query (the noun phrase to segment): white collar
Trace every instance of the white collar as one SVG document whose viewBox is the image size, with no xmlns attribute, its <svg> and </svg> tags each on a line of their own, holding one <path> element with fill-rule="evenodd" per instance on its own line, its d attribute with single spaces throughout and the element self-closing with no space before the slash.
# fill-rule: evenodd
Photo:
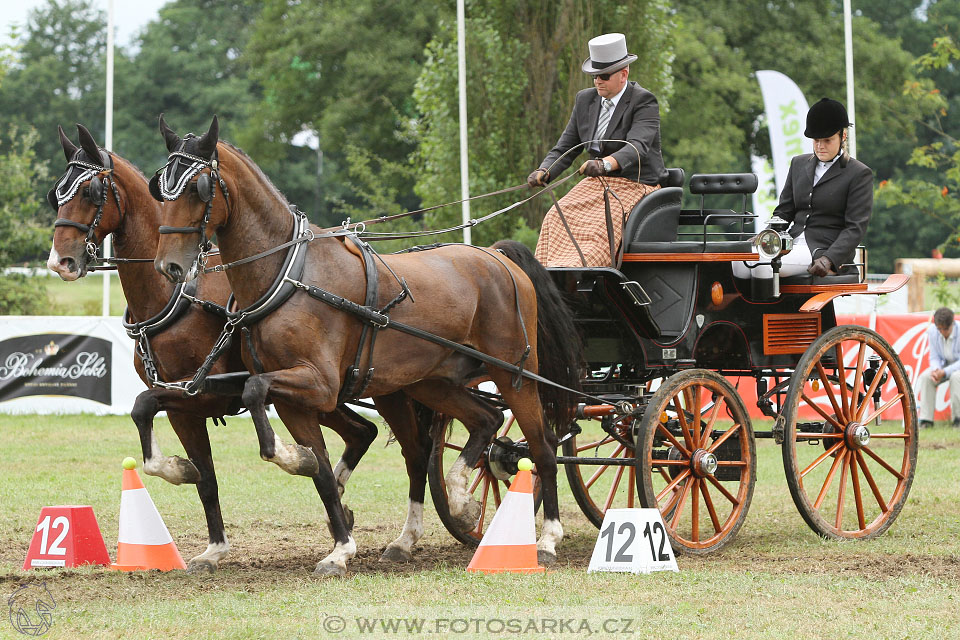
<svg viewBox="0 0 960 640">
<path fill-rule="evenodd" d="M 624 85 L 618 94 L 609 99 L 613 102 L 614 110 L 618 103 L 624 94 L 626 89 L 630 82 L 629 79 Z M 601 106 L 604 98 L 601 97 Z"/>
</svg>

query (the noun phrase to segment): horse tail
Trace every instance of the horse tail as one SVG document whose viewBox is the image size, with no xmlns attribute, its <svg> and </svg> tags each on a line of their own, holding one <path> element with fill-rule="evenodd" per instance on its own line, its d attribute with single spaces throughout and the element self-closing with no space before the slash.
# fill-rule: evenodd
<svg viewBox="0 0 960 640">
<path fill-rule="evenodd" d="M 539 375 L 571 389 L 579 390 L 582 343 L 574 321 L 573 313 L 548 272 L 524 244 L 510 240 L 501 240 L 491 247 L 502 253 L 523 270 L 533 283 L 536 294 L 538 314 L 537 332 Z M 577 394 L 540 383 L 539 394 L 548 422 L 559 435 L 565 433 L 573 419 Z"/>
</svg>

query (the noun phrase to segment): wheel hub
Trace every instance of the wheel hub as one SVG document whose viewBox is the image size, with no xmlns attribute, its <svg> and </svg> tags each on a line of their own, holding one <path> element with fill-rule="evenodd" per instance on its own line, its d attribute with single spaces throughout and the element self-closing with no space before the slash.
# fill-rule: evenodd
<svg viewBox="0 0 960 640">
<path fill-rule="evenodd" d="M 713 475 L 716 471 L 718 467 L 718 462 L 717 458 L 714 454 L 703 449 L 697 449 L 691 457 L 691 468 L 693 473 L 699 477 L 704 477 Z"/>
<path fill-rule="evenodd" d="M 869 429 L 858 422 L 852 422 L 845 428 L 845 437 L 848 447 L 852 449 L 859 449 L 868 445 L 871 437 Z"/>
</svg>

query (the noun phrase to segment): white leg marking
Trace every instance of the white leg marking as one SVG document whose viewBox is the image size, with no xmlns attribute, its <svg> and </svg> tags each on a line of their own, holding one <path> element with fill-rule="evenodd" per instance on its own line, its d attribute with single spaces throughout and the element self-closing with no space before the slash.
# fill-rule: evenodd
<svg viewBox="0 0 960 640">
<path fill-rule="evenodd" d="M 399 537 L 388 545 L 384 555 L 386 555 L 391 548 L 401 550 L 402 555 L 407 556 L 411 555 L 412 550 L 417 541 L 422 537 L 424 532 L 423 525 L 423 511 L 424 507 L 423 503 L 413 502 L 408 499 L 408 511 L 406 520 L 401 533 Z"/>
<path fill-rule="evenodd" d="M 201 565 L 212 570 L 218 568 L 219 562 L 228 554 L 230 547 L 229 542 L 225 539 L 223 543 L 211 543 L 203 553 L 191 559 L 189 563 L 190 567 Z"/>
<path fill-rule="evenodd" d="M 336 568 L 335 574 L 343 575 L 346 571 L 346 562 L 356 555 L 356 544 L 354 538 L 350 536 L 347 542 L 342 544 L 338 543 L 330 554 L 319 562 L 314 573 L 329 574 L 333 573 L 331 569 Z"/>
<path fill-rule="evenodd" d="M 537 544 L 538 551 L 546 552 L 556 556 L 556 547 L 561 541 L 563 537 L 563 530 L 559 520 L 551 520 L 545 519 L 542 526 L 541 536 Z"/>
<path fill-rule="evenodd" d="M 470 470 L 459 456 L 451 467 L 445 480 L 448 499 L 448 504 L 451 515 L 458 516 L 464 512 L 468 503 L 471 499 L 467 492 Z"/>
<path fill-rule="evenodd" d="M 163 456 L 155 431 L 151 431 L 151 457 L 144 460 L 144 472 L 149 475 L 159 477 L 174 485 L 179 485 L 185 482 L 196 483 L 199 479 L 199 472 L 191 462 L 177 456 Z"/>
<path fill-rule="evenodd" d="M 339 497 L 343 496 L 347 482 L 352 474 L 352 470 L 348 468 L 342 457 L 338 461 L 333 471 L 335 477 L 337 482 Z"/>
<path fill-rule="evenodd" d="M 300 463 L 301 457 L 295 447 L 284 443 L 276 433 L 274 433 L 275 439 L 275 456 L 267 460 L 272 462 L 284 470 L 291 474 L 296 475 L 300 467 Z"/>
</svg>

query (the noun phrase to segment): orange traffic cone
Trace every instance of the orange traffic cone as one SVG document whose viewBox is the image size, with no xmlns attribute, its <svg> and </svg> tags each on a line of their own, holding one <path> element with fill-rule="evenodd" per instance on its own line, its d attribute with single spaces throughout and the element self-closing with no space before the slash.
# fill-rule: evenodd
<svg viewBox="0 0 960 640">
<path fill-rule="evenodd" d="M 531 471 L 533 462 L 524 457 L 518 464 L 518 471 L 472 559 L 466 570 L 473 572 L 494 573 L 506 572 L 525 573 L 538 573 L 546 571 L 543 567 L 538 566 Z"/>
<path fill-rule="evenodd" d="M 187 568 L 160 515 L 145 488 L 136 470 L 136 461 L 132 458 L 126 458 L 123 462 L 123 470 L 118 542 L 117 561 L 109 567 L 114 570 L 131 571 L 157 569 L 164 571 Z"/>
</svg>

